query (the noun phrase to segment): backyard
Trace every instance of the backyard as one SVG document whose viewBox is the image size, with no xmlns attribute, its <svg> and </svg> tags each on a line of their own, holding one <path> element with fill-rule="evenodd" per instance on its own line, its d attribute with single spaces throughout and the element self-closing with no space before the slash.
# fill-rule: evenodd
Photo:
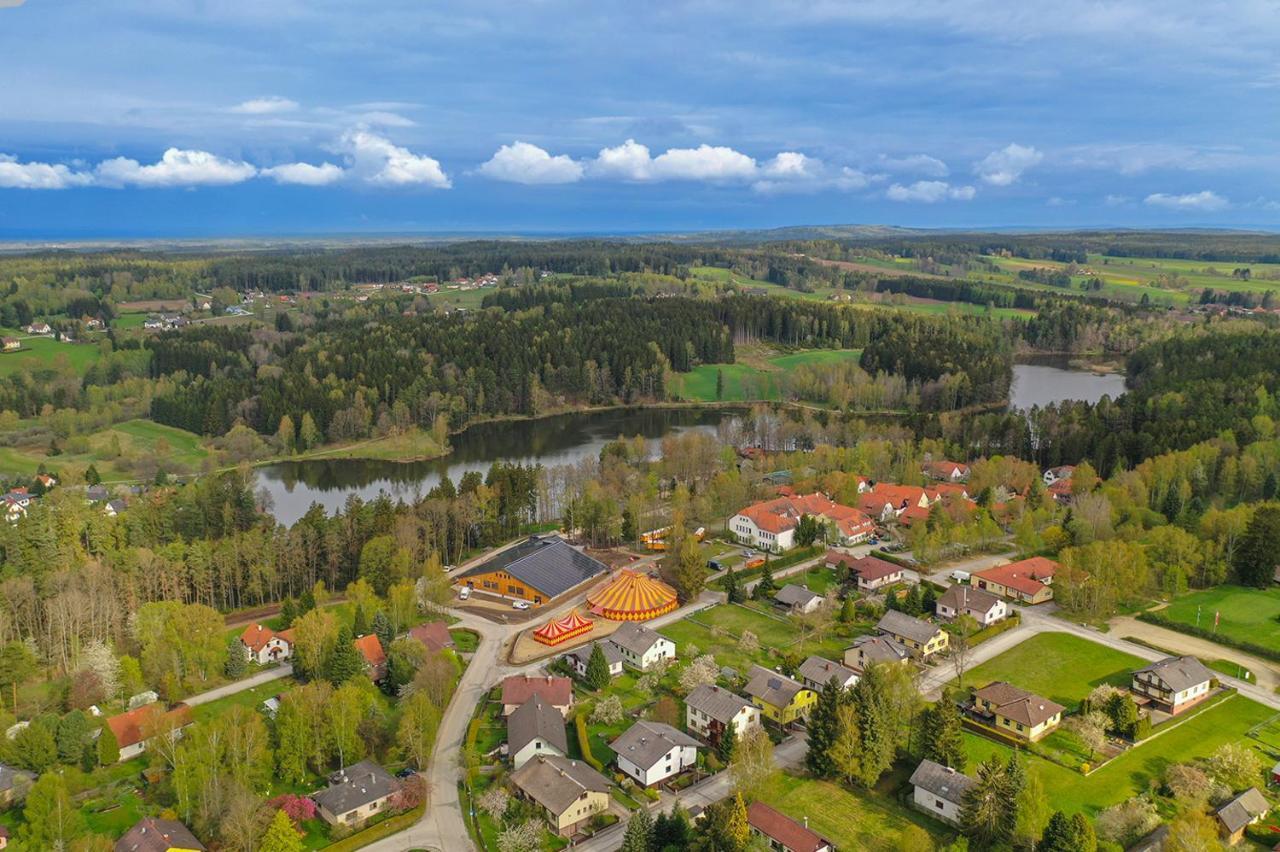
<svg viewBox="0 0 1280 852">
<path fill-rule="evenodd" d="M 965 676 L 965 685 L 977 687 L 995 681 L 1006 681 L 1072 709 L 1097 686 L 1105 683 L 1123 687 L 1129 684 L 1132 671 L 1145 665 L 1144 660 L 1067 633 L 1050 632 L 1037 634 L 1011 649 L 968 671 Z"/>
</svg>

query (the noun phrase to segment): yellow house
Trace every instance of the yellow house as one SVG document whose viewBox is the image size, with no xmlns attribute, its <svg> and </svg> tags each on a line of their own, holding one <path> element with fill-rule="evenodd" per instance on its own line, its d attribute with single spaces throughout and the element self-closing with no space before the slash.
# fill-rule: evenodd
<svg viewBox="0 0 1280 852">
<path fill-rule="evenodd" d="M 818 697 L 817 693 L 792 678 L 759 666 L 754 666 L 750 672 L 746 692 L 765 717 L 784 727 L 804 718 Z"/>
<path fill-rule="evenodd" d="M 895 610 L 888 610 L 877 624 L 877 630 L 896 640 L 908 650 L 912 657 L 926 659 L 947 649 L 949 645 L 949 634 L 936 625 Z"/>
<path fill-rule="evenodd" d="M 548 824 L 560 837 L 571 837 L 596 814 L 607 811 L 610 803 L 609 782 L 605 777 L 581 761 L 553 755 L 539 755 L 511 774 L 510 779 L 521 795 L 537 803 L 542 808 Z"/>
<path fill-rule="evenodd" d="M 1064 707 L 1047 699 L 1021 689 L 1006 682 L 998 681 L 973 691 L 973 709 L 996 728 L 1020 739 L 1036 742 L 1059 725 Z"/>
</svg>

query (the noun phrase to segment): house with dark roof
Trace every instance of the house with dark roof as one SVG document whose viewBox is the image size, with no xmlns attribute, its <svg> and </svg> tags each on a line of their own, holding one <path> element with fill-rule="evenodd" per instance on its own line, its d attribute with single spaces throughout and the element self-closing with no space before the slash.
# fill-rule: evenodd
<svg viewBox="0 0 1280 852">
<path fill-rule="evenodd" d="M 1220 834 L 1228 845 L 1235 845 L 1241 841 L 1248 826 L 1256 823 L 1266 816 L 1270 808 L 1269 802 L 1256 787 L 1252 787 L 1235 796 L 1219 807 L 1215 813 L 1218 821 Z"/>
<path fill-rule="evenodd" d="M 565 653 L 562 657 L 572 668 L 579 677 L 585 677 L 590 658 L 594 648 L 599 647 L 604 655 L 611 677 L 622 674 L 624 665 L 624 658 L 622 648 L 607 639 L 580 646 Z"/>
<path fill-rule="evenodd" d="M 114 852 L 205 852 L 206 848 L 183 823 L 173 820 L 150 817 L 144 817 L 132 826 L 114 845 Z"/>
<path fill-rule="evenodd" d="M 795 670 L 799 679 L 806 687 L 820 693 L 832 679 L 836 680 L 838 686 L 841 690 L 852 688 L 859 680 L 859 673 L 844 665 L 819 656 L 810 656 Z"/>
<path fill-rule="evenodd" d="M 786 726 L 804 718 L 817 699 L 817 693 L 798 681 L 785 675 L 757 665 L 748 672 L 748 681 L 745 690 L 765 717 L 782 726 Z"/>
<path fill-rule="evenodd" d="M 641 719 L 610 744 L 619 770 L 644 786 L 651 786 L 680 773 L 695 765 L 699 744 L 697 740 L 669 725 Z"/>
<path fill-rule="evenodd" d="M 551 535 L 540 537 L 536 536 L 496 554 L 482 563 L 463 572 L 458 578 L 466 587 L 507 598 L 525 600 L 535 605 L 543 604 L 607 572 L 607 566 L 570 545 L 566 540 L 558 536 Z"/>
<path fill-rule="evenodd" d="M 501 690 L 501 699 L 504 706 L 503 715 L 508 716 L 533 696 L 538 695 L 547 703 L 559 710 L 562 716 L 567 717 L 574 703 L 572 683 L 568 677 L 513 675 L 503 680 Z"/>
<path fill-rule="evenodd" d="M 363 760 L 330 776 L 328 787 L 312 795 L 320 815 L 331 825 L 357 826 L 386 809 L 393 794 L 399 790 L 399 782 L 382 767 L 370 760 Z"/>
<path fill-rule="evenodd" d="M 909 780 L 913 788 L 912 802 L 918 809 L 952 825 L 959 825 L 964 795 L 976 783 L 970 777 L 950 767 L 925 759 L 916 768 Z"/>
<path fill-rule="evenodd" d="M 926 659 L 947 649 L 949 642 L 949 635 L 935 624 L 906 614 L 896 610 L 887 610 L 877 624 L 877 630 L 895 640 L 908 650 L 912 656 L 921 659 Z"/>
<path fill-rule="evenodd" d="M 1022 560 L 997 566 L 973 573 L 970 577 L 970 585 L 1022 603 L 1037 604 L 1049 601 L 1053 596 L 1052 581 L 1058 567 L 1056 562 L 1045 557 L 1037 556 Z"/>
<path fill-rule="evenodd" d="M 645 626 L 632 622 L 623 622 L 607 640 L 620 650 L 625 664 L 642 671 L 646 671 L 661 660 L 674 661 L 676 657 L 676 646 L 670 639 Z"/>
<path fill-rule="evenodd" d="M 811 591 L 802 585 L 786 584 L 773 595 L 774 604 L 792 614 L 808 614 L 817 610 L 823 603 L 823 596 Z"/>
<path fill-rule="evenodd" d="M 541 806 L 548 824 L 561 837 L 571 837 L 592 817 L 607 810 L 610 802 L 609 783 L 605 777 L 581 761 L 547 755 L 538 755 L 511 774 L 510 781 L 521 796 Z"/>
<path fill-rule="evenodd" d="M 833 852 L 834 848 L 833 843 L 808 828 L 807 816 L 802 824 L 760 801 L 754 801 L 747 808 L 748 825 L 751 834 L 764 839 L 770 849 L 779 852 Z"/>
<path fill-rule="evenodd" d="M 513 768 L 518 769 L 535 756 L 546 754 L 564 757 L 568 750 L 564 716 L 554 707 L 546 703 L 539 695 L 535 694 L 507 717 L 507 736 L 508 750 Z"/>
<path fill-rule="evenodd" d="M 828 551 L 826 562 L 829 568 L 835 568 L 841 564 L 846 565 L 860 590 L 867 592 L 874 592 L 880 589 L 903 581 L 903 567 L 875 556 L 867 556 L 856 558 L 838 551 Z"/>
<path fill-rule="evenodd" d="M 844 651 L 844 664 L 857 672 L 865 672 L 869 666 L 877 664 L 906 664 L 910 658 L 910 653 L 905 646 L 890 636 L 872 635 L 864 635 L 856 638 L 852 646 Z"/>
<path fill-rule="evenodd" d="M 34 774 L 23 770 L 16 769 L 7 765 L 0 764 L 0 806 L 7 805 L 25 796 L 25 792 L 35 780 Z"/>
<path fill-rule="evenodd" d="M 408 630 L 408 636 L 422 643 L 430 653 L 437 653 L 446 649 L 453 649 L 455 644 L 446 624 L 438 621 L 434 621 L 418 625 Z"/>
<path fill-rule="evenodd" d="M 971 616 L 980 626 L 987 626 L 1003 619 L 1008 616 L 1008 607 L 1004 600 L 992 593 L 972 586 L 957 583 L 950 586 L 936 601 L 935 610 L 939 617 L 950 621 L 963 615 Z"/>
<path fill-rule="evenodd" d="M 1165 712 L 1175 715 L 1207 698 L 1212 692 L 1213 673 L 1194 656 L 1164 658 L 1134 672 L 1131 684 L 1131 690 L 1141 703 L 1150 703 Z"/>
<path fill-rule="evenodd" d="M 760 727 L 761 711 L 750 701 L 730 691 L 715 685 L 703 684 L 691 691 L 685 699 L 686 711 L 686 728 L 704 738 L 714 746 L 719 744 L 726 731 L 732 728 L 736 737 L 740 737 L 750 729 Z"/>
<path fill-rule="evenodd" d="M 976 714 L 1000 730 L 1027 741 L 1037 741 L 1057 727 L 1065 707 L 1047 699 L 1003 681 L 996 681 L 973 691 L 973 709 Z"/>
</svg>

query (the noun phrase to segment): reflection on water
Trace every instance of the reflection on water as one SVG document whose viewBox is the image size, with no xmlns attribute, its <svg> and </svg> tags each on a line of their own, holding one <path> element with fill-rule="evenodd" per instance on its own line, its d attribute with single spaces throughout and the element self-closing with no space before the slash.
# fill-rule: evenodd
<svg viewBox="0 0 1280 852">
<path fill-rule="evenodd" d="M 1066 400 L 1096 402 L 1106 395 L 1114 399 L 1125 392 L 1125 377 L 1120 373 L 1098 374 L 1085 370 L 1071 369 L 1067 358 L 1054 356 L 1050 358 L 1038 358 L 1014 365 L 1012 385 L 1010 391 L 1010 410 L 1030 409 L 1034 406 L 1044 406 Z"/>
</svg>

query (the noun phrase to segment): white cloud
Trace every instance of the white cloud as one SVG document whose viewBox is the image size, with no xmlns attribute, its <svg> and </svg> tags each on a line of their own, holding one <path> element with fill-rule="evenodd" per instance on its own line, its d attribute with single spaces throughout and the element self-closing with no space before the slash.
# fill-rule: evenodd
<svg viewBox="0 0 1280 852">
<path fill-rule="evenodd" d="M 232 108 L 231 111 L 235 113 L 254 115 L 261 115 L 295 111 L 299 108 L 299 103 L 290 99 L 278 96 L 269 96 L 247 100 Z"/>
<path fill-rule="evenodd" d="M 652 164 L 649 148 L 633 139 L 629 139 L 621 145 L 602 149 L 588 167 L 593 176 L 617 178 L 627 180 L 640 181 L 650 179 Z"/>
<path fill-rule="evenodd" d="M 1043 158 L 1043 153 L 1033 147 L 1012 143 L 1003 149 L 992 152 L 974 166 L 974 170 L 984 182 L 996 186 L 1007 186 L 1016 182 L 1024 172 L 1039 163 Z"/>
<path fill-rule="evenodd" d="M 1144 200 L 1146 205 L 1178 210 L 1188 210 L 1210 212 L 1222 210 L 1228 207 L 1229 203 L 1227 199 L 1209 190 L 1205 190 L 1200 192 L 1177 195 L 1162 193 L 1155 193 L 1147 196 Z"/>
<path fill-rule="evenodd" d="M 450 188 L 452 184 L 437 160 L 425 155 L 417 155 L 385 138 L 365 130 L 356 130 L 348 133 L 341 139 L 341 147 L 347 156 L 353 176 L 370 184 L 384 186 L 421 186 L 433 188 Z"/>
<path fill-rule="evenodd" d="M 756 162 L 752 157 L 725 146 L 710 146 L 705 143 L 694 149 L 672 148 L 657 157 L 652 162 L 653 175 L 658 179 L 726 181 L 752 179 L 756 174 Z"/>
<path fill-rule="evenodd" d="M 889 200 L 904 202 L 936 203 L 945 200 L 972 200 L 976 194 L 974 186 L 953 186 L 944 181 L 918 181 L 907 186 L 896 183 L 892 184 L 885 193 Z"/>
<path fill-rule="evenodd" d="M 281 184 L 293 184 L 309 186 L 325 186 L 345 178 L 346 172 L 339 166 L 326 162 L 318 166 L 307 163 L 298 162 L 262 169 L 260 175 L 270 178 Z"/>
<path fill-rule="evenodd" d="M 359 123 L 372 126 L 378 126 L 395 128 L 416 127 L 416 122 L 406 117 L 390 111 L 372 111 L 363 113 L 357 116 Z"/>
<path fill-rule="evenodd" d="M 901 157 L 893 157 L 882 155 L 879 160 L 881 166 L 885 169 L 892 172 L 903 172 L 919 174 L 932 178 L 948 177 L 949 169 L 945 162 L 937 158 L 924 154 L 915 154 Z"/>
<path fill-rule="evenodd" d="M 144 187 L 211 186 L 237 184 L 257 175 L 257 168 L 245 162 L 226 159 L 207 152 L 171 148 L 165 151 L 160 161 L 149 165 L 142 165 L 136 160 L 120 157 L 102 162 L 96 168 L 97 182 L 102 185 L 118 187 L 128 185 Z"/>
<path fill-rule="evenodd" d="M 585 167 L 566 155 L 552 156 L 545 150 L 535 145 L 517 140 L 514 144 L 501 146 L 490 159 L 478 168 L 478 172 L 496 180 L 526 184 L 559 184 L 576 182 L 583 177 Z"/>
<path fill-rule="evenodd" d="M 760 171 L 763 176 L 770 178 L 775 178 L 809 180 L 820 177 L 824 167 L 822 161 L 798 152 L 781 152 L 772 159 L 762 164 Z"/>
<path fill-rule="evenodd" d="M 19 162 L 16 156 L 0 154 L 0 188 L 12 189 L 57 190 L 92 184 L 92 175 L 82 172 L 74 171 L 65 165 L 36 162 Z"/>
</svg>

